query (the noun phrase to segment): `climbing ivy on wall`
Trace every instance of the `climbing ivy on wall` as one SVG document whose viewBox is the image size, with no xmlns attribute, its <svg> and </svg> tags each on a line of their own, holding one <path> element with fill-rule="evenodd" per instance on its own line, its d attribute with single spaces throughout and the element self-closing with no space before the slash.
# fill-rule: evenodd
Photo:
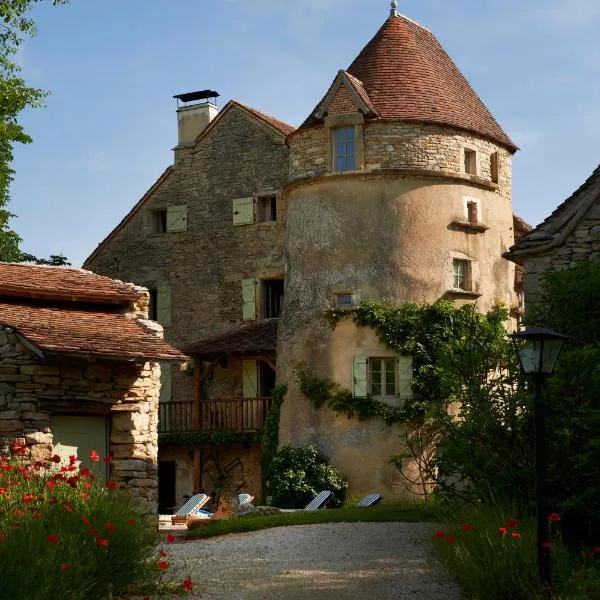
<svg viewBox="0 0 600 600">
<path fill-rule="evenodd" d="M 325 316 L 333 329 L 341 319 L 351 316 L 358 327 L 370 327 L 377 333 L 381 342 L 395 352 L 413 357 L 413 396 L 401 407 L 393 407 L 369 397 L 356 399 L 351 392 L 328 380 L 311 375 L 304 364 L 297 365 L 297 375 L 301 392 L 318 408 L 326 404 L 335 412 L 362 419 L 375 416 L 382 417 L 387 424 L 402 422 L 422 422 L 426 417 L 446 411 L 448 401 L 454 397 L 465 381 L 456 366 L 463 359 L 465 353 L 477 353 L 478 369 L 483 373 L 496 368 L 497 349 L 506 344 L 505 322 L 508 318 L 508 311 L 499 304 L 486 314 L 477 313 L 474 305 L 455 306 L 451 301 L 441 300 L 431 304 L 378 302 L 365 301 L 352 313 L 335 309 L 327 312 Z M 468 348 L 463 342 L 468 338 Z"/>
<path fill-rule="evenodd" d="M 261 439 L 261 443 L 263 451 L 262 468 L 263 478 L 267 477 L 269 472 L 271 463 L 278 449 L 279 443 L 279 428 L 281 408 L 284 398 L 287 392 L 287 386 L 283 384 L 277 384 L 273 390 L 271 408 L 266 416 L 263 434 Z"/>
</svg>

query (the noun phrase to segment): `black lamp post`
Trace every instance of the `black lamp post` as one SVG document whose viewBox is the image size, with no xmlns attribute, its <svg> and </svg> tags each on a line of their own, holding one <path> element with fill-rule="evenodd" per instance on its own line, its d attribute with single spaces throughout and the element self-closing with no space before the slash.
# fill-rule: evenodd
<svg viewBox="0 0 600 600">
<path fill-rule="evenodd" d="M 545 442 L 546 434 L 545 423 L 546 413 L 542 390 L 545 379 L 553 373 L 563 342 L 568 337 L 544 328 L 530 327 L 525 330 L 511 335 L 517 349 L 522 369 L 524 373 L 531 376 L 533 383 L 535 438 L 535 479 L 538 569 L 542 584 L 547 587 L 551 587 L 551 577 L 548 514 L 548 503 L 546 487 L 546 449 Z"/>
</svg>

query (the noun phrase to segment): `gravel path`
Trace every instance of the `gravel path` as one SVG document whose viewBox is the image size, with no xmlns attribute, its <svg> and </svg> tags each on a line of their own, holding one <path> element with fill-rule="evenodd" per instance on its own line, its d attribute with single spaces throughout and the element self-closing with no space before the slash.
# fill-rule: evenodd
<svg viewBox="0 0 600 600">
<path fill-rule="evenodd" d="M 391 599 L 460 600 L 460 591 L 440 573 L 429 553 L 430 526 L 420 523 L 333 523 L 327 524 L 274 528 L 251 533 L 169 545 L 168 552 L 174 571 L 184 576 L 191 574 L 195 587 L 195 598 L 206 600 L 304 600 L 339 599 L 382 600 Z"/>
</svg>

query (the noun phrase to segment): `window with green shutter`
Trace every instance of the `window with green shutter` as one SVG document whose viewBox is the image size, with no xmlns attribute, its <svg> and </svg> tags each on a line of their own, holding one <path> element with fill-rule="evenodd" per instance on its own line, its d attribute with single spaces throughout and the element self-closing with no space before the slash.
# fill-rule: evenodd
<svg viewBox="0 0 600 600">
<path fill-rule="evenodd" d="M 366 397 L 368 390 L 367 365 L 367 357 L 363 356 L 353 356 L 353 370 L 352 374 L 353 378 L 353 397 Z"/>
<path fill-rule="evenodd" d="M 252 224 L 254 221 L 254 201 L 253 197 L 249 197 L 245 198 L 233 199 L 233 225 L 237 225 Z"/>
<path fill-rule="evenodd" d="M 256 398 L 259 396 L 258 391 L 258 368 L 256 360 L 244 360 L 242 363 L 242 376 L 243 398 Z"/>
<path fill-rule="evenodd" d="M 171 289 L 166 286 L 159 286 L 156 290 L 156 309 L 157 321 L 164 326 L 171 326 Z"/>
<path fill-rule="evenodd" d="M 400 398 L 409 398 L 413 396 L 411 381 L 413 377 L 413 359 L 409 356 L 400 356 L 398 359 L 398 389 Z"/>
<path fill-rule="evenodd" d="M 242 305 L 243 321 L 256 320 L 256 279 L 253 278 L 242 280 Z"/>
<path fill-rule="evenodd" d="M 187 230 L 187 205 L 177 205 L 167 207 L 166 222 L 166 232 L 179 232 Z"/>
</svg>

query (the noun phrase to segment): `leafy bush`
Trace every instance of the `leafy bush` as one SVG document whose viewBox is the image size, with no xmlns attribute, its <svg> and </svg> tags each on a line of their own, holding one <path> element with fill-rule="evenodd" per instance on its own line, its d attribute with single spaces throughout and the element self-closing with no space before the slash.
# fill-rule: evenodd
<svg viewBox="0 0 600 600">
<path fill-rule="evenodd" d="M 434 545 L 441 560 L 469 598 L 477 600 L 528 600 L 545 597 L 539 581 L 537 562 L 535 521 L 530 518 L 515 518 L 517 512 L 490 505 L 480 505 L 464 508 L 446 516 L 433 534 Z M 600 597 L 600 548 L 584 550 L 573 555 L 568 552 L 562 543 L 558 524 L 552 524 L 553 530 L 551 552 L 553 592 L 552 597 L 576 600 Z"/>
<path fill-rule="evenodd" d="M 327 458 L 321 454 L 312 446 L 301 448 L 289 446 L 283 446 L 272 459 L 270 472 L 269 489 L 274 505 L 289 508 L 303 508 L 315 495 L 324 490 L 330 490 L 334 493 L 335 497 L 331 505 L 336 506 L 342 504 L 344 491 L 347 487 L 347 483 L 328 462 Z"/>
<path fill-rule="evenodd" d="M 70 466 L 58 468 L 59 458 L 30 466 L 18 457 L 27 450 L 17 442 L 12 447 L 17 457 L 0 457 L 0 597 L 24 600 L 44 600 L 48 599 L 91 600 L 106 598 L 109 591 L 122 592 L 140 582 L 150 585 L 160 577 L 154 558 L 156 535 L 141 519 L 134 507 L 130 495 L 111 481 L 105 485 L 95 480 L 89 469 L 76 467 L 77 457 L 71 457 Z M 94 453 L 95 461 L 100 458 Z"/>
</svg>

